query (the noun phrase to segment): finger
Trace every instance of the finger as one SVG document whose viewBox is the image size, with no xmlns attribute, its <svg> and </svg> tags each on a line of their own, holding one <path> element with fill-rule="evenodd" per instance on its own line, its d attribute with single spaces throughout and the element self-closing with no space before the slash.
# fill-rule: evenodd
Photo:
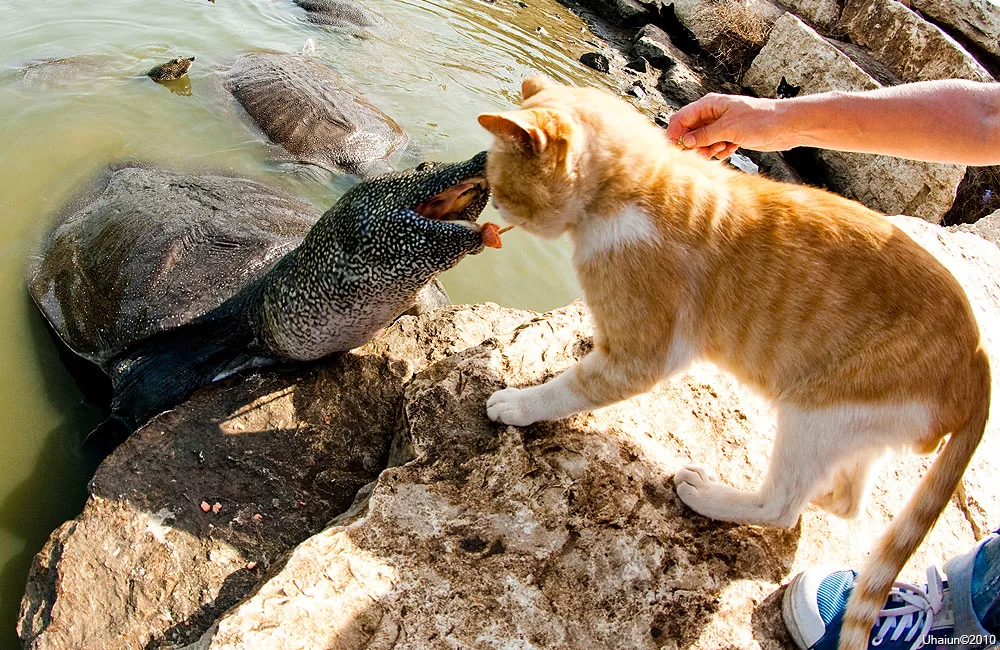
<svg viewBox="0 0 1000 650">
<path fill-rule="evenodd" d="M 722 153 L 718 156 L 720 160 L 725 160 L 738 150 L 739 145 L 732 143 L 728 143 L 728 145 Z"/>
<path fill-rule="evenodd" d="M 705 97 L 681 108 L 670 117 L 667 129 L 667 135 L 670 140 L 675 142 L 688 132 L 701 127 L 717 119 L 718 112 L 711 98 Z"/>
<path fill-rule="evenodd" d="M 724 142 L 719 142 L 712 145 L 708 148 L 711 153 L 712 157 L 717 157 L 728 147 L 729 143 L 722 141 Z"/>
<path fill-rule="evenodd" d="M 729 139 L 726 136 L 724 129 L 720 126 L 718 120 L 684 134 L 681 138 L 681 144 L 687 148 L 708 148 L 718 143 L 728 143 Z"/>
</svg>

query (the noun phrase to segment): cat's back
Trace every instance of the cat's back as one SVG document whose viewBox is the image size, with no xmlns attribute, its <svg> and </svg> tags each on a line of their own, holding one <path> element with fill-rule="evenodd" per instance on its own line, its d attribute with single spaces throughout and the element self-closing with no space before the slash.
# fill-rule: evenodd
<svg viewBox="0 0 1000 650">
<path fill-rule="evenodd" d="M 878 398 L 886 390 L 913 391 L 918 384 L 979 347 L 978 327 L 963 289 L 942 264 L 885 217 L 853 201 L 822 190 L 748 177 L 732 176 L 728 184 L 730 206 L 726 218 L 718 220 L 710 257 L 712 261 L 701 296 L 706 354 L 769 392 L 787 395 L 808 386 L 802 399 L 821 398 L 823 384 L 855 386 L 857 399 Z M 851 382 L 851 375 L 870 376 L 891 373 L 893 382 Z M 813 376 L 818 382 L 802 381 Z"/>
</svg>

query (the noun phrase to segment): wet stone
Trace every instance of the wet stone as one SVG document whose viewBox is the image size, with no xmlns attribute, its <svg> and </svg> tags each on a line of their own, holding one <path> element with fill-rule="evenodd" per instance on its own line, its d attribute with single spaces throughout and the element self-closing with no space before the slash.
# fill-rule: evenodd
<svg viewBox="0 0 1000 650">
<path fill-rule="evenodd" d="M 590 52 L 582 55 L 581 54 L 580 61 L 589 67 L 603 73 L 608 73 L 610 69 L 609 59 L 604 55 L 598 52 Z"/>
</svg>

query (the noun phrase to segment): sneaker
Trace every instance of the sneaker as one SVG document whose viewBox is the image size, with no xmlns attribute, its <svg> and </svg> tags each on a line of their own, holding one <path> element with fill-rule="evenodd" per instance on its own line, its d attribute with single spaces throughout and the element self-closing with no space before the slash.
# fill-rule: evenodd
<svg viewBox="0 0 1000 650">
<path fill-rule="evenodd" d="M 922 587 L 900 582 L 895 583 L 884 608 L 880 613 L 869 640 L 869 648 L 883 650 L 908 650 L 929 649 L 935 647 L 937 639 L 950 639 L 953 630 L 952 611 L 947 583 L 943 582 L 936 568 L 932 566 L 927 569 L 928 584 Z M 857 573 L 852 570 L 832 571 L 828 568 L 813 567 L 796 576 L 788 586 L 782 599 L 782 612 L 786 627 L 795 644 L 802 650 L 836 650 L 844 611 Z"/>
</svg>

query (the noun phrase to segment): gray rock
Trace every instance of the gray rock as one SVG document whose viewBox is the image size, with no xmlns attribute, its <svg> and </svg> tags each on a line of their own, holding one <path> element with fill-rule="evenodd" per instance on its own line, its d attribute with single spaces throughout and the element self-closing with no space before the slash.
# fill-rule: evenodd
<svg viewBox="0 0 1000 650">
<path fill-rule="evenodd" d="M 403 317 L 369 345 L 312 367 L 230 380 L 204 389 L 187 403 L 159 417 L 128 439 L 100 467 L 90 485 L 90 496 L 80 516 L 55 531 L 31 568 L 17 630 L 25 648 L 99 650 L 141 649 L 194 641 L 220 614 L 244 597 L 275 561 L 347 509 L 359 488 L 373 480 L 390 461 L 390 444 L 399 425 L 404 386 L 420 368 L 512 328 L 528 317 L 525 313 L 488 306 L 440 309 L 434 319 Z"/>
<path fill-rule="evenodd" d="M 1000 6 L 989 0 L 910 0 L 909 6 L 932 18 L 937 22 L 951 27 L 993 55 L 1000 56 Z"/>
<path fill-rule="evenodd" d="M 975 234 L 991 242 L 1000 246 L 1000 209 L 986 216 L 971 224 L 960 224 L 949 228 L 949 230 L 971 233 Z"/>
<path fill-rule="evenodd" d="M 608 73 L 610 69 L 610 65 L 607 57 L 599 52 L 589 52 L 580 56 L 580 61 L 589 67 L 603 73 Z"/>
<path fill-rule="evenodd" d="M 906 82 L 950 78 L 963 78 L 978 81 L 993 81 L 992 76 L 956 41 L 936 26 L 926 21 L 901 3 L 894 0 L 846 0 L 838 27 L 856 44 L 871 50 L 875 56 L 889 66 L 901 80 Z"/>
<path fill-rule="evenodd" d="M 840 192 L 886 214 L 910 214 L 938 224 L 954 200 L 956 190 L 964 175 L 965 166 L 932 164 L 889 157 L 821 150 L 818 156 L 829 172 L 831 186 Z M 753 62 L 744 79 L 744 84 L 761 96 L 772 97 L 783 75 L 790 84 L 802 86 L 801 95 L 835 90 L 866 90 L 878 88 L 879 84 L 847 56 L 792 14 L 785 14 L 775 25 L 767 43 Z"/>
<path fill-rule="evenodd" d="M 791 648 L 781 622 L 778 587 L 796 572 L 817 562 L 858 566 L 929 464 L 927 457 L 905 456 L 890 462 L 859 520 L 842 521 L 810 507 L 791 531 L 725 524 L 694 516 L 674 495 L 671 472 L 693 458 L 717 468 L 725 482 L 740 488 L 757 487 L 764 473 L 775 427 L 765 403 L 710 365 L 700 364 L 648 394 L 596 412 L 525 428 L 499 426 L 485 418 L 485 398 L 500 386 L 537 384 L 581 358 L 591 346 L 589 318 L 579 304 L 542 315 L 482 305 L 448 308 L 398 322 L 366 347 L 312 369 L 263 375 L 208 389 L 178 410 L 160 417 L 123 445 L 98 469 L 84 513 L 55 532 L 32 568 L 18 626 L 23 644 L 35 650 L 151 648 L 188 643 L 197 650 L 314 648 L 428 650 L 444 647 L 627 648 Z M 901 576 L 918 581 L 924 567 L 961 551 L 1000 517 L 1000 401 L 995 401 L 988 431 L 959 492 Z M 967 290 L 995 368 L 1000 368 L 1000 249 L 968 233 L 950 233 L 914 218 L 896 217 L 893 221 L 942 260 Z M 322 522 L 342 511 L 353 493 L 384 465 L 389 465 L 325 531 Z M 219 513 L 203 512 L 199 502 L 222 504 Z"/>
<path fill-rule="evenodd" d="M 587 6 L 612 23 L 625 26 L 637 26 L 646 22 L 652 17 L 651 7 L 654 3 L 644 3 L 637 0 L 581 0 L 581 4 Z"/>
<path fill-rule="evenodd" d="M 716 51 L 723 47 L 731 46 L 734 36 L 759 43 L 763 43 L 771 27 L 778 18 L 786 12 L 783 8 L 767 0 L 720 0 L 713 2 L 705 2 L 701 0 L 674 0 L 673 5 L 676 16 L 695 36 L 702 47 L 711 51 Z"/>
<path fill-rule="evenodd" d="M 896 458 L 877 484 L 868 509 L 855 521 L 843 521 L 809 507 L 795 529 L 783 530 L 716 523 L 693 515 L 680 504 L 668 482 L 671 472 L 692 457 L 720 468 L 725 482 L 742 489 L 760 484 L 774 430 L 764 404 L 711 366 L 699 363 L 683 376 L 629 402 L 558 422 L 517 429 L 487 422 L 482 403 L 499 386 L 536 384 L 568 366 L 588 350 L 590 330 L 583 309 L 573 306 L 524 321 L 520 328 L 433 364 L 413 378 L 404 391 L 405 444 L 415 459 L 385 472 L 333 526 L 298 546 L 242 603 L 228 612 L 189 650 L 314 648 L 319 638 L 337 648 L 392 648 L 418 650 L 445 647 L 622 648 L 792 648 L 781 623 L 778 586 L 799 570 L 818 562 L 858 566 L 930 463 L 924 456 Z M 924 567 L 962 551 L 986 522 L 1000 518 L 1000 489 L 995 480 L 1000 420 L 995 418 L 960 492 L 903 572 L 903 579 L 919 580 Z M 1000 249 L 967 234 L 952 235 L 917 219 L 901 217 L 893 221 L 943 258 L 968 291 L 981 323 L 1000 323 Z M 996 367 L 997 324 L 985 339 Z"/>
<path fill-rule="evenodd" d="M 624 67 L 627 70 L 631 70 L 640 73 L 648 73 L 650 68 L 648 61 L 641 56 L 626 63 Z"/>
<path fill-rule="evenodd" d="M 667 70 L 675 66 L 679 62 L 687 59 L 686 55 L 673 45 L 669 36 L 662 30 L 654 25 L 650 24 L 643 27 L 638 33 L 631 52 L 638 57 L 637 61 L 645 60 L 654 67 L 663 70 Z M 636 66 L 632 69 L 640 70 Z"/>
<path fill-rule="evenodd" d="M 782 0 L 781 4 L 811 26 L 821 31 L 826 31 L 834 28 L 840 17 L 842 5 L 841 0 Z"/>
</svg>

